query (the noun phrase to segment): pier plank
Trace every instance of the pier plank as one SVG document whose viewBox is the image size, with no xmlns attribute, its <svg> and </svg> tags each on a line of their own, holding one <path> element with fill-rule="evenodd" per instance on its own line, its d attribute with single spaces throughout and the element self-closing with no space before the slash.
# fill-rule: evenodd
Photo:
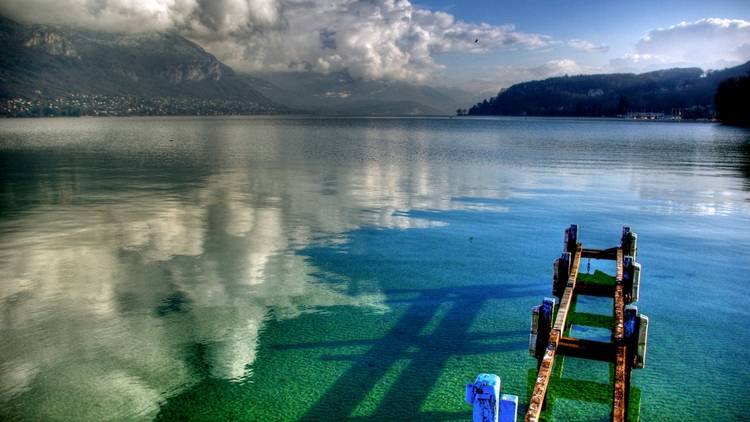
<svg viewBox="0 0 750 422">
<path fill-rule="evenodd" d="M 628 403 L 629 377 L 627 361 L 627 348 L 624 341 L 624 310 L 623 279 L 623 249 L 617 248 L 617 263 L 616 282 L 614 300 L 614 314 L 615 318 L 614 339 L 617 346 L 617 350 L 615 366 L 615 374 L 613 408 L 613 421 L 618 422 L 624 422 L 626 419 L 626 414 Z"/>
<path fill-rule="evenodd" d="M 557 348 L 561 337 L 564 330 L 567 317 L 572 301 L 580 265 L 582 250 L 582 245 L 578 243 L 576 252 L 574 256 L 569 275 L 567 284 L 558 309 L 556 319 L 551 333 L 549 342 L 541 361 L 535 386 L 533 390 L 526 418 L 526 422 L 536 422 L 539 420 L 551 375 Z"/>
</svg>

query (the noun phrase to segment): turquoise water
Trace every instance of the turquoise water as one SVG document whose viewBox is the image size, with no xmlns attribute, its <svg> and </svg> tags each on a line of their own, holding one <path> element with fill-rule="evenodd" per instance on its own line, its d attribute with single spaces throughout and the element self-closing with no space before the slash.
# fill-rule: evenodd
<svg viewBox="0 0 750 422">
<path fill-rule="evenodd" d="M 639 235 L 639 260 L 644 267 L 639 309 L 651 318 L 646 368 L 633 373 L 633 400 L 642 420 L 742 420 L 750 403 L 750 341 L 748 277 L 750 257 L 750 132 L 711 124 L 547 119 L 83 118 L 67 119 L 0 120 L 0 414 L 4 420 L 365 420 L 468 420 L 471 408 L 463 403 L 464 385 L 482 371 L 501 375 L 506 393 L 519 395 L 524 410 L 535 375 L 535 362 L 526 352 L 531 308 L 550 293 L 551 263 L 561 249 L 563 228 L 578 222 L 585 246 L 608 247 L 617 243 L 621 226 L 628 223 Z M 545 417 L 552 420 L 608 420 L 611 404 L 610 365 L 567 358 L 558 367 Z M 578 311 L 605 312 L 612 304 L 591 299 L 577 304 Z"/>
</svg>

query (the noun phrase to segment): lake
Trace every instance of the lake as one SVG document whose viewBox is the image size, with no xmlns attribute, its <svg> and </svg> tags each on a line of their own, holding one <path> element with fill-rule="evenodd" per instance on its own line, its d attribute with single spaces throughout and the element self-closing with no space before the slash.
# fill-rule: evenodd
<svg viewBox="0 0 750 422">
<path fill-rule="evenodd" d="M 536 375 L 536 361 L 527 355 L 530 308 L 550 294 L 552 261 L 561 251 L 564 228 L 577 222 L 585 246 L 605 248 L 618 244 L 623 224 L 638 232 L 639 261 L 643 267 L 639 310 L 651 318 L 646 368 L 633 371 L 633 410 L 643 421 L 743 419 L 750 404 L 750 283 L 750 131 L 711 124 L 588 119 L 502 118 L 370 118 L 235 117 L 227 118 L 105 118 L 0 120 L 0 414 L 4 420 L 441 420 L 468 420 L 472 409 L 463 402 L 464 385 L 482 371 L 501 375 L 506 393 L 518 395 L 524 410 Z M 609 364 L 565 358 L 544 416 L 553 420 L 608 420 L 612 404 Z M 606 313 L 612 305 L 591 299 L 578 305 Z M 581 272 L 594 271 L 600 264 L 583 261 Z"/>
</svg>

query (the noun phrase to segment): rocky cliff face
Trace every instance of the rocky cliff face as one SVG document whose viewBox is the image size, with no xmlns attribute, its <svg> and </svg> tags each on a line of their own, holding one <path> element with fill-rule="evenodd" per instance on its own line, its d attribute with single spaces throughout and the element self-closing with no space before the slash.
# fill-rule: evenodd
<svg viewBox="0 0 750 422">
<path fill-rule="evenodd" d="M 165 75 L 171 84 L 178 84 L 187 81 L 197 81 L 210 80 L 217 81 L 221 80 L 223 74 L 222 65 L 218 60 L 213 59 L 208 61 L 185 63 L 167 69 Z"/>
<path fill-rule="evenodd" d="M 35 49 L 39 49 L 50 55 L 58 56 L 59 55 L 80 59 L 80 57 L 75 49 L 69 41 L 62 35 L 58 33 L 45 30 L 36 30 L 22 43 L 23 47 Z"/>
</svg>

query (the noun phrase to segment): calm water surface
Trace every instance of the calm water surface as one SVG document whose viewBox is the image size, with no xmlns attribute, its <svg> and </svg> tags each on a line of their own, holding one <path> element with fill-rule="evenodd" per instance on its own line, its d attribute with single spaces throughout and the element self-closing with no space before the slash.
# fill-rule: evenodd
<svg viewBox="0 0 750 422">
<path fill-rule="evenodd" d="M 591 248 L 616 245 L 623 223 L 639 232 L 639 260 L 644 268 L 639 309 L 651 318 L 646 369 L 633 372 L 634 411 L 643 420 L 741 420 L 750 406 L 750 292 L 750 132 L 716 125 L 590 120 L 531 119 L 85 118 L 0 120 L 0 417 L 5 420 L 145 420 L 149 419 L 342 420 L 467 420 L 471 410 L 463 402 L 464 385 L 482 371 L 501 374 L 505 392 L 519 395 L 524 409 L 535 375 L 535 361 L 526 355 L 530 309 L 550 292 L 551 262 L 561 250 L 563 228 L 579 222 L 582 240 Z M 546 416 L 554 420 L 608 420 L 611 405 L 610 366 L 567 358 L 553 387 Z M 608 312 L 612 303 L 579 302 L 579 309 Z"/>
</svg>

